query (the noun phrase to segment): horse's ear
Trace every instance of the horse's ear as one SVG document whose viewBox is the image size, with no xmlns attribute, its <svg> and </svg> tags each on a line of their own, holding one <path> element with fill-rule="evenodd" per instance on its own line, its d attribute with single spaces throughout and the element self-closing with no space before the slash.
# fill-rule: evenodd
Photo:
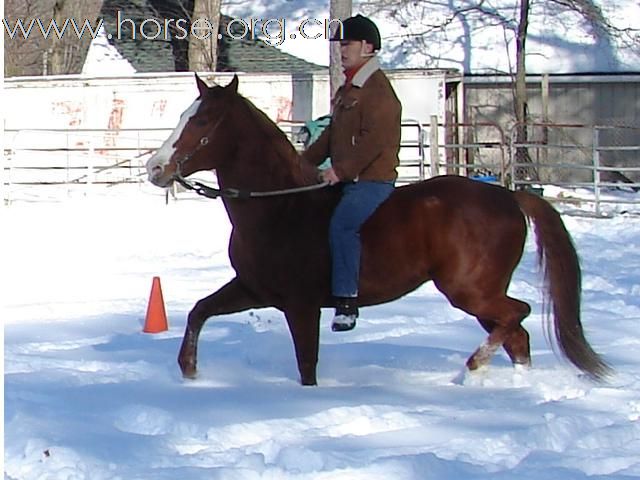
<svg viewBox="0 0 640 480">
<path fill-rule="evenodd" d="M 237 74 L 234 74 L 232 81 L 224 88 L 228 91 L 232 93 L 237 93 L 239 81 Z"/>
<path fill-rule="evenodd" d="M 196 74 L 195 73 L 195 78 L 198 90 L 200 94 L 200 96 L 204 96 L 208 90 L 209 88 L 207 84 Z"/>
</svg>

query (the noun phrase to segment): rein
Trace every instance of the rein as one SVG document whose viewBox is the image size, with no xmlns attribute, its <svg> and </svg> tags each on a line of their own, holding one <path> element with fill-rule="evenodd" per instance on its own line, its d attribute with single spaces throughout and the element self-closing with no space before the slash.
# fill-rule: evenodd
<svg viewBox="0 0 640 480">
<path fill-rule="evenodd" d="M 248 191 L 232 188 L 221 189 L 209 186 L 200 182 L 187 180 L 181 173 L 181 167 L 191 159 L 198 151 L 209 143 L 209 139 L 221 124 L 225 116 L 223 113 L 209 132 L 209 133 L 201 138 L 198 145 L 190 152 L 184 155 L 182 159 L 176 162 L 176 172 L 172 178 L 186 189 L 194 192 L 201 196 L 212 199 L 216 199 L 220 197 L 238 199 L 242 199 L 277 196 L 305 192 L 323 188 L 331 184 L 328 182 L 324 182 L 312 185 L 269 191 Z"/>
<path fill-rule="evenodd" d="M 311 185 L 278 190 L 266 191 L 249 191 L 232 188 L 227 188 L 221 189 L 209 186 L 197 181 L 190 181 L 183 177 L 180 173 L 176 173 L 172 178 L 185 188 L 192 191 L 206 198 L 215 199 L 220 197 L 238 199 L 243 199 L 265 197 L 277 196 L 289 194 L 300 193 L 323 188 L 329 185 L 329 181 Z"/>
</svg>

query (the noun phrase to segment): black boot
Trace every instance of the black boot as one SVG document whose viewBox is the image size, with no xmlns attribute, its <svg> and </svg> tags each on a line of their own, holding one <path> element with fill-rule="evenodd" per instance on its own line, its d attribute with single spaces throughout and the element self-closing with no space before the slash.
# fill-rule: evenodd
<svg viewBox="0 0 640 480">
<path fill-rule="evenodd" d="M 358 311 L 358 302 L 356 297 L 335 297 L 335 315 L 332 322 L 331 329 L 335 332 L 340 332 L 349 331 L 355 328 L 359 312 Z"/>
</svg>

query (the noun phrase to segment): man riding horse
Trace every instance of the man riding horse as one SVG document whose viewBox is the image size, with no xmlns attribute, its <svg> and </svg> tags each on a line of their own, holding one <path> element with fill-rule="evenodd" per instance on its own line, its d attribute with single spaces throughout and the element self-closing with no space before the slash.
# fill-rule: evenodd
<svg viewBox="0 0 640 480">
<path fill-rule="evenodd" d="M 332 165 L 321 173 L 322 179 L 332 185 L 341 184 L 342 196 L 331 218 L 329 235 L 332 266 L 332 292 L 335 304 L 335 314 L 332 324 L 332 331 L 348 331 L 355 327 L 358 314 L 358 290 L 361 250 L 360 228 L 379 206 L 393 191 L 396 178 L 401 135 L 401 105 L 389 81 L 380 68 L 376 55 L 381 47 L 380 33 L 374 22 L 363 16 L 357 15 L 342 21 L 342 30 L 338 28 L 330 40 L 340 42 L 341 61 L 345 76 L 344 84 L 339 88 L 333 100 L 332 120 L 329 126 L 303 154 L 303 158 L 318 166 L 330 155 Z"/>
</svg>

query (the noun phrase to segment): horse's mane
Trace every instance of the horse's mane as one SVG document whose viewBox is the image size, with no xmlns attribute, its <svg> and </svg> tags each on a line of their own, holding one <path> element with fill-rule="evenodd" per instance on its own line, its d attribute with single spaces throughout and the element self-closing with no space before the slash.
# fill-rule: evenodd
<svg viewBox="0 0 640 480">
<path fill-rule="evenodd" d="M 236 94 L 240 101 L 245 106 L 249 117 L 255 121 L 255 127 L 264 134 L 270 142 L 277 155 L 286 161 L 292 171 L 301 182 L 307 184 L 317 181 L 317 172 L 316 168 L 302 159 L 289 139 L 286 135 L 277 125 L 274 121 L 270 118 L 249 99 L 239 94 Z"/>
</svg>

